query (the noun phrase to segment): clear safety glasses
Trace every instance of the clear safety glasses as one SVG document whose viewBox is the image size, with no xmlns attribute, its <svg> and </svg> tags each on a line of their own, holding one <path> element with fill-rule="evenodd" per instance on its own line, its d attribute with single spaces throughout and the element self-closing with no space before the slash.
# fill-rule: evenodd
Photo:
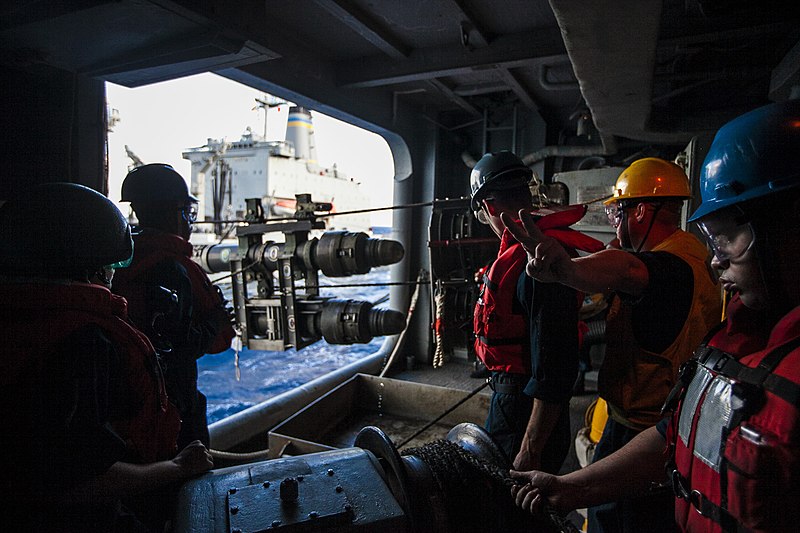
<svg viewBox="0 0 800 533">
<path fill-rule="evenodd" d="M 198 209 L 197 204 L 191 203 L 179 208 L 179 210 L 184 219 L 191 224 L 194 224 L 197 220 L 198 213 Z"/>
<path fill-rule="evenodd" d="M 490 223 L 489 215 L 485 211 L 482 205 L 475 213 L 476 218 L 478 222 L 484 225 L 489 225 Z M 492 202 L 496 199 L 493 196 L 489 195 L 482 199 L 481 203 L 484 201 L 488 202 Z"/>
<path fill-rule="evenodd" d="M 719 261 L 727 261 L 740 258 L 751 249 L 755 240 L 755 235 L 751 223 L 737 224 L 731 222 L 724 224 L 712 224 L 698 220 L 697 225 L 706 240 Z"/>
<path fill-rule="evenodd" d="M 619 202 L 605 206 L 605 211 L 608 218 L 609 223 L 613 228 L 617 228 L 620 224 L 623 218 L 624 214 L 624 210 L 629 206 L 624 203 Z"/>
</svg>

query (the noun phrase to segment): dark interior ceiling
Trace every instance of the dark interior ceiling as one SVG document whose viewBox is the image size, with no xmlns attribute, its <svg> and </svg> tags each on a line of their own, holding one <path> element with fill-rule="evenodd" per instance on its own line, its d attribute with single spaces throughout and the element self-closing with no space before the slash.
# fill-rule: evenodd
<svg viewBox="0 0 800 533">
<path fill-rule="evenodd" d="M 344 117 L 390 129 L 399 100 L 449 128 L 481 118 L 486 110 L 511 103 L 539 112 L 556 130 L 586 107 L 604 139 L 617 138 L 666 143 L 682 142 L 699 132 L 711 130 L 741 111 L 772 100 L 786 99 L 797 80 L 800 61 L 798 3 L 691 0 L 578 1 L 574 0 L 429 0 L 422 2 L 384 0 L 245 0 L 239 1 L 85 0 L 72 2 L 42 1 L 3 3 L 0 30 L 1 61 L 8 67 L 32 70 L 48 65 L 132 87 L 211 70 Z"/>
</svg>

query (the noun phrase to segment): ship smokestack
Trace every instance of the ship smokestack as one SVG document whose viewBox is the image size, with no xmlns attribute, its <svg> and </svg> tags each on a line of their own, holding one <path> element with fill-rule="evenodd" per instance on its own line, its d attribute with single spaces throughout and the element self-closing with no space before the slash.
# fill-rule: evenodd
<svg viewBox="0 0 800 533">
<path fill-rule="evenodd" d="M 296 157 L 307 160 L 311 162 L 316 162 L 316 151 L 314 139 L 314 131 L 312 117 L 310 112 L 304 108 L 299 106 L 292 106 L 289 111 L 286 135 L 286 141 L 292 143 L 295 149 L 295 153 Z"/>
</svg>

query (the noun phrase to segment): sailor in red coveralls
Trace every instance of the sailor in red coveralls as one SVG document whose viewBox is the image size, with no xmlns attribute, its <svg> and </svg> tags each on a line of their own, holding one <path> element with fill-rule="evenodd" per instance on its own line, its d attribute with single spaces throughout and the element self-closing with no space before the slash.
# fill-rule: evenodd
<svg viewBox="0 0 800 533">
<path fill-rule="evenodd" d="M 5 427 L 0 435 L 3 463 L 3 490 L 7 527 L 19 531 L 141 531 L 142 523 L 120 509 L 120 500 L 178 482 L 212 467 L 212 460 L 202 443 L 194 442 L 175 455 L 179 421 L 177 412 L 167 399 L 155 352 L 146 337 L 127 322 L 126 301 L 106 288 L 115 269 L 128 265 L 133 252 L 129 225 L 114 204 L 98 192 L 72 183 L 50 183 L 30 188 L 26 195 L 11 199 L 0 208 L 0 329 L 3 333 L 3 356 L 0 360 L 1 414 Z"/>
<path fill-rule="evenodd" d="M 639 494 L 654 482 L 670 481 L 676 496 L 676 523 L 682 531 L 796 531 L 800 522 L 800 287 L 796 276 L 800 257 L 800 167 L 794 158 L 800 150 L 800 100 L 757 108 L 720 128 L 705 160 L 701 176 L 702 203 L 693 216 L 716 256 L 711 265 L 721 271 L 720 284 L 733 295 L 726 322 L 711 332 L 686 365 L 664 408 L 672 417 L 640 434 L 620 451 L 580 471 L 558 477 L 540 472 L 511 472 L 521 484 L 512 490 L 518 505 L 535 513 L 543 502 L 563 511 Z M 523 221 L 527 233 L 517 226 L 514 230 L 533 252 L 532 268 L 546 271 L 564 261 L 532 223 Z"/>
<path fill-rule="evenodd" d="M 525 275 L 526 252 L 503 227 L 500 217 L 501 213 L 517 213 L 519 209 L 533 210 L 529 186 L 533 172 L 515 155 L 508 150 L 484 155 L 471 172 L 472 206 L 481 222 L 489 224 L 501 240 L 497 257 L 485 274 L 474 313 L 475 352 L 477 356 L 491 373 L 490 385 L 494 391 L 485 427 L 518 470 L 535 468 L 554 473 L 558 471 L 568 451 L 571 437 L 568 404 L 578 372 L 578 310 L 583 297 L 574 290 L 556 283 L 540 283 Z M 567 208 L 543 208 L 534 212 L 541 229 L 571 248 L 596 251 L 602 248 L 602 243 L 567 227 L 582 218 L 586 210 L 585 206 L 571 206 Z"/>
<path fill-rule="evenodd" d="M 181 413 L 181 429 L 177 445 L 199 440 L 209 447 L 209 437 L 206 414 L 206 397 L 197 390 L 197 359 L 208 353 L 218 353 L 228 349 L 235 334 L 221 294 L 198 264 L 192 261 L 192 246 L 189 241 L 191 225 L 196 219 L 196 198 L 190 195 L 185 181 L 171 166 L 163 164 L 149 164 L 132 169 L 122 184 L 122 201 L 130 202 L 139 222 L 134 238 L 135 253 L 132 266 L 118 273 L 112 290 L 128 299 L 131 318 L 151 339 L 156 346 L 165 345 L 162 357 L 168 394 Z M 163 289 L 170 291 L 176 298 L 176 305 L 164 304 Z"/>
</svg>

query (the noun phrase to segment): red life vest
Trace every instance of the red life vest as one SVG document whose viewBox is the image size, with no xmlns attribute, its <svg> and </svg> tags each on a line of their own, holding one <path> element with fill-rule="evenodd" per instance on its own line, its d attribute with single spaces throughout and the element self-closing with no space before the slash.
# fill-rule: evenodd
<svg viewBox="0 0 800 533">
<path fill-rule="evenodd" d="M 142 291 L 134 286 L 149 270 L 165 260 L 170 259 L 178 262 L 186 269 L 191 285 L 194 311 L 193 320 L 198 323 L 206 320 L 212 311 L 223 309 L 224 303 L 221 296 L 200 266 L 192 260 L 192 245 L 180 236 L 164 232 L 147 230 L 134 237 L 135 249 L 133 262 L 128 268 L 119 270 L 115 273 L 114 286 L 121 294 L 130 295 L 131 305 L 143 305 L 135 300 Z M 227 324 L 217 334 L 212 343 L 205 351 L 209 353 L 218 353 L 228 349 L 235 334 L 232 326 Z"/>
<path fill-rule="evenodd" d="M 473 323 L 475 338 L 474 348 L 477 356 L 489 370 L 530 375 L 529 336 L 527 320 L 523 312 L 515 312 L 514 303 L 518 280 L 527 262 L 527 253 L 508 231 L 504 229 L 497 258 L 485 274 L 474 312 Z M 585 214 L 586 206 L 577 205 L 563 207 L 543 208 L 533 212 L 534 216 L 538 216 L 536 223 L 541 231 L 559 241 L 573 255 L 575 248 L 592 252 L 600 251 L 603 247 L 601 242 L 567 227 L 581 219 Z M 576 305 L 580 306 L 584 295 L 579 293 Z"/>
<path fill-rule="evenodd" d="M 753 327 L 753 315 L 736 296 L 728 307 L 728 323 L 697 351 L 682 379 L 686 385 L 680 408 L 673 417 L 668 433 L 668 440 L 673 458 L 668 467 L 678 499 L 676 503 L 676 521 L 683 531 L 783 531 L 796 530 L 800 521 L 800 411 L 800 306 L 781 319 L 766 340 Z"/>
<path fill-rule="evenodd" d="M 114 295 L 102 286 L 84 283 L 34 283 L 28 284 L 0 284 L 0 292 L 5 314 L 0 321 L 6 334 L 3 340 L 6 353 L 14 356 L 0 358 L 0 382 L 4 390 L 15 390 L 26 378 L 28 372 L 34 375 L 47 370 L 48 358 L 69 335 L 88 325 L 95 324 L 108 335 L 114 346 L 124 357 L 124 375 L 127 380 L 127 389 L 131 395 L 129 403 L 136 411 L 130 419 L 111 422 L 115 430 L 126 441 L 135 461 L 146 463 L 172 458 L 176 451 L 176 442 L 180 424 L 180 418 L 176 408 L 169 402 L 155 352 L 145 335 L 127 323 L 127 304 L 124 298 Z"/>
<path fill-rule="evenodd" d="M 527 254 L 520 244 L 516 242 L 509 232 L 504 231 L 497 258 L 485 274 L 474 312 L 475 351 L 477 356 L 489 370 L 525 374 L 530 374 L 530 359 L 527 353 L 529 342 L 527 331 L 527 322 L 522 311 L 514 312 L 513 306 L 518 280 L 527 262 Z"/>
</svg>

